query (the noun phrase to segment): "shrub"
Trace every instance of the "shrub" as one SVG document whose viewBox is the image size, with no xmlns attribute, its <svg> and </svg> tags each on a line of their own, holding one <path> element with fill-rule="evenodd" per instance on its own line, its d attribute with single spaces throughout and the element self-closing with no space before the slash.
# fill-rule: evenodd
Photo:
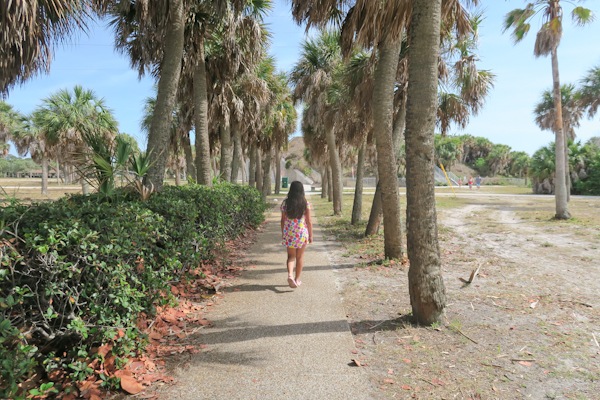
<svg viewBox="0 0 600 400">
<path fill-rule="evenodd" d="M 179 278 L 184 270 L 212 257 L 214 248 L 226 240 L 233 239 L 249 227 L 255 227 L 262 222 L 265 205 L 256 189 L 223 183 L 213 188 L 199 186 L 169 187 L 142 203 L 122 191 L 113 195 L 74 196 L 51 203 L 8 206 L 0 211 L 0 398 L 17 398 L 23 396 L 17 385 L 42 367 L 66 369 L 73 380 L 81 380 L 93 372 L 84 361 L 91 347 L 114 339 L 113 355 L 127 357 L 144 344 L 143 337 L 135 325 L 140 313 L 152 314 L 156 306 L 173 300 L 168 289 L 172 281 Z"/>
</svg>

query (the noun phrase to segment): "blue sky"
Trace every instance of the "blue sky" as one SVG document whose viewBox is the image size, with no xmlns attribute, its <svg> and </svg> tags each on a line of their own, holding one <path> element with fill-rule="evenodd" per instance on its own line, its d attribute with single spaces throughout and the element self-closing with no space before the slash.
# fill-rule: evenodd
<svg viewBox="0 0 600 400">
<path fill-rule="evenodd" d="M 514 45 L 509 33 L 502 34 L 502 19 L 513 8 L 524 7 L 525 0 L 482 0 L 481 5 L 486 17 L 481 26 L 479 52 L 480 68 L 489 69 L 496 75 L 495 86 L 478 116 L 474 116 L 465 130 L 452 130 L 451 134 L 466 133 L 487 138 L 496 143 L 508 144 L 515 151 L 525 151 L 531 154 L 554 139 L 549 131 L 542 132 L 533 121 L 532 112 L 543 91 L 551 88 L 552 80 L 550 59 L 533 57 L 533 45 L 540 20 L 534 19 L 531 34 L 521 43 Z M 119 123 L 120 130 L 137 138 L 141 148 L 145 148 L 145 135 L 139 128 L 145 99 L 153 94 L 153 80 L 149 78 L 138 79 L 137 72 L 130 69 L 128 58 L 114 50 L 112 32 L 103 24 L 92 25 L 88 36 L 82 33 L 56 49 L 50 74 L 39 76 L 12 90 L 6 101 L 23 113 L 30 113 L 40 104 L 42 99 L 61 89 L 71 89 L 78 84 L 95 92 L 113 111 Z M 598 19 L 586 27 L 574 27 L 568 15 L 572 6 L 565 2 L 565 16 L 563 37 L 559 51 L 559 63 L 562 83 L 577 83 L 592 67 L 600 65 L 600 0 L 589 0 L 582 5 L 592 9 Z M 291 19 L 288 0 L 275 0 L 272 12 L 267 21 L 273 33 L 271 51 L 276 58 L 279 70 L 289 70 L 297 60 L 301 43 L 304 38 L 304 27 L 297 26 Z M 579 140 L 583 142 L 593 136 L 600 136 L 600 114 L 592 120 L 584 119 L 576 132 Z"/>
</svg>

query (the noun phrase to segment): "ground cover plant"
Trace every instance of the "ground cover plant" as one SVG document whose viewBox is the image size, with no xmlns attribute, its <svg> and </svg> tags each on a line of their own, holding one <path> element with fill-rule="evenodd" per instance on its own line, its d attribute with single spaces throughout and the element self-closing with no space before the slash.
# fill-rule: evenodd
<svg viewBox="0 0 600 400">
<path fill-rule="evenodd" d="M 361 238 L 363 227 L 350 228 L 346 217 L 331 217 L 330 207 L 320 199 L 313 198 L 318 223 L 326 228 L 329 239 L 338 241 L 340 248 L 332 256 L 333 265 L 354 263 L 354 268 L 340 270 L 338 275 L 345 306 L 358 351 L 357 358 L 379 390 L 377 398 L 444 398 L 489 399 L 523 398 L 556 399 L 597 399 L 600 371 L 600 305 L 597 299 L 600 283 L 597 261 L 600 257 L 600 226 L 600 199 L 573 196 L 569 206 L 575 218 L 565 221 L 553 220 L 553 200 L 552 196 L 514 195 L 493 192 L 494 188 L 485 187 L 479 192 L 461 191 L 456 197 L 446 190 L 437 195 L 440 244 L 448 302 L 443 323 L 428 327 L 415 326 L 411 320 L 407 281 L 408 264 L 382 261 L 382 237 Z M 344 205 L 348 211 L 352 202 L 349 195 Z"/>
<path fill-rule="evenodd" d="M 42 398 L 59 394 L 67 398 L 99 396 L 98 387 L 122 388 L 131 393 L 141 390 L 141 385 L 126 371 L 129 360 L 137 356 L 146 344 L 159 336 L 153 316 L 176 303 L 179 283 L 189 288 L 204 285 L 213 290 L 214 280 L 206 274 L 220 274 L 214 255 L 225 250 L 225 243 L 262 223 L 265 205 L 256 189 L 220 183 L 213 188 L 191 185 L 184 187 L 167 187 L 144 203 L 128 192 L 118 191 L 113 195 L 73 196 L 53 202 L 9 205 L 0 211 L 0 398 Z"/>
</svg>

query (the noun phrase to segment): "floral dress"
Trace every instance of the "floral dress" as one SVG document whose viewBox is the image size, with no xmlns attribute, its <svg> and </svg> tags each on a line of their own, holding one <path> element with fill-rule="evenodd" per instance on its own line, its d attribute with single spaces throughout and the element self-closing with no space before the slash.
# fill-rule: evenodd
<svg viewBox="0 0 600 400">
<path fill-rule="evenodd" d="M 283 231 L 283 235 L 282 244 L 291 248 L 301 248 L 307 244 L 309 240 L 309 234 L 304 215 L 298 219 L 292 219 L 286 216 Z M 286 210 L 285 202 L 283 202 L 281 206 L 281 212 L 285 214 Z M 307 203 L 307 208 L 310 207 L 310 203 Z"/>
</svg>

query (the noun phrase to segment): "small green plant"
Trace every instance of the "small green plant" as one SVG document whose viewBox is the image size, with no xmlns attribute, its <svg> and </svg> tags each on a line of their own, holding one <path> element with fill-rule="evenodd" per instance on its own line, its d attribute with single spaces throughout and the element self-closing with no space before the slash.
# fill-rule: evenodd
<svg viewBox="0 0 600 400">
<path fill-rule="evenodd" d="M 60 392 L 54 387 L 54 382 L 48 382 L 46 383 L 42 383 L 39 388 L 30 389 L 29 394 L 33 396 L 42 396 L 47 397 L 53 394 L 56 394 Z"/>
</svg>

